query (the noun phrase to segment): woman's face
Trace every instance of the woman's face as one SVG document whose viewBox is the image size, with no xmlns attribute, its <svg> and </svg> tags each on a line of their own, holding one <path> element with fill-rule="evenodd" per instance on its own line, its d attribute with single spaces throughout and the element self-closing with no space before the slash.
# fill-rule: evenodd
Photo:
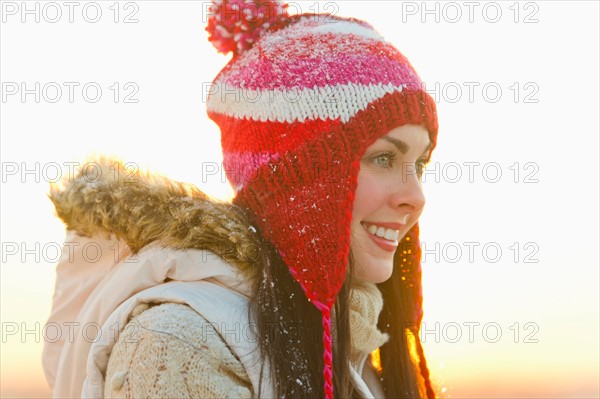
<svg viewBox="0 0 600 399">
<path fill-rule="evenodd" d="M 405 125 L 392 130 L 368 147 L 361 161 L 351 223 L 351 248 L 355 263 L 354 274 L 358 280 L 380 283 L 390 278 L 393 268 L 394 253 L 399 242 L 417 221 L 424 207 L 425 200 L 420 179 L 422 169 L 429 154 L 430 142 L 427 130 L 423 126 Z"/>
</svg>

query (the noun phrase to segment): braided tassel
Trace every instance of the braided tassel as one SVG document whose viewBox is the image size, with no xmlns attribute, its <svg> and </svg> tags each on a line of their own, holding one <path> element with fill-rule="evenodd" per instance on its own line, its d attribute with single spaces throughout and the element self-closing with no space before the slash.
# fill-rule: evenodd
<svg viewBox="0 0 600 399">
<path fill-rule="evenodd" d="M 330 314 L 330 309 L 325 309 L 327 310 L 322 311 L 323 317 L 323 322 L 324 334 L 323 338 L 324 348 L 324 368 L 323 373 L 324 377 L 324 381 L 325 399 L 333 399 L 333 374 L 332 367 L 333 369 L 332 350 L 331 323 Z"/>
<path fill-rule="evenodd" d="M 313 301 L 313 303 L 323 314 L 322 322 L 324 333 L 323 337 L 324 351 L 324 367 L 323 371 L 324 381 L 324 387 L 325 399 L 333 399 L 333 370 L 332 347 L 331 324 L 331 307 L 324 304 L 318 301 Z"/>
</svg>

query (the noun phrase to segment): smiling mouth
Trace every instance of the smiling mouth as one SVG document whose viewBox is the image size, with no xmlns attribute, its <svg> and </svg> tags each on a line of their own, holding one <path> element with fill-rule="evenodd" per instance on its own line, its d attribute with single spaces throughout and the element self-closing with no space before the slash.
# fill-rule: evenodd
<svg viewBox="0 0 600 399">
<path fill-rule="evenodd" d="M 371 235 L 383 240 L 388 241 L 392 245 L 398 245 L 398 241 L 400 230 L 398 229 L 387 228 L 382 226 L 379 226 L 375 224 L 371 224 L 362 222 L 361 224 L 367 231 Z"/>
</svg>

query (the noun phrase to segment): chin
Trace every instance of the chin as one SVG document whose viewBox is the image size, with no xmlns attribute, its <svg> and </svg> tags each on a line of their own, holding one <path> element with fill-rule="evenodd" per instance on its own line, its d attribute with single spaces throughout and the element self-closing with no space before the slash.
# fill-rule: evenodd
<svg viewBox="0 0 600 399">
<path fill-rule="evenodd" d="M 393 270 L 393 265 L 391 267 L 387 266 L 378 266 L 381 268 L 378 268 L 371 266 L 371 270 L 366 271 L 362 270 L 357 272 L 355 278 L 358 280 L 372 283 L 377 284 L 382 283 L 386 281 L 391 277 Z M 377 270 L 372 270 L 375 268 Z"/>
</svg>

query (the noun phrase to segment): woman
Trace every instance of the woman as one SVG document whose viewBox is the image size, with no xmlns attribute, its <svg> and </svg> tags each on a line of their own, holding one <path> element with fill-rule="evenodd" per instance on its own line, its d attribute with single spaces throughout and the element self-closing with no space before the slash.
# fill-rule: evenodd
<svg viewBox="0 0 600 399">
<path fill-rule="evenodd" d="M 417 221 L 425 203 L 419 177 L 437 141 L 437 119 L 434 101 L 422 90 L 421 82 L 409 62 L 365 21 L 307 14 L 287 17 L 286 6 L 276 2 L 215 2 L 208 25 L 210 39 L 219 51 L 235 53 L 228 65 L 216 77 L 207 101 L 208 116 L 220 126 L 226 173 L 236 192 L 232 205 L 213 201 L 196 189 L 155 176 L 136 175 L 133 183 L 114 178 L 110 162 L 103 161 L 103 180 L 89 185 L 84 172 L 63 191 L 55 190 L 51 196 L 69 231 L 67 240 L 82 242 L 87 237 L 116 256 L 81 268 L 81 259 L 64 257 L 58 267 L 57 289 L 50 321 L 58 323 L 76 319 L 81 325 L 94 322 L 102 326 L 92 343 L 76 334 L 75 342 L 59 342 L 45 347 L 45 367 L 55 397 L 81 393 L 86 397 L 407 397 L 435 397 L 417 332 L 422 316 Z M 84 274 L 87 286 L 79 286 Z"/>
</svg>

